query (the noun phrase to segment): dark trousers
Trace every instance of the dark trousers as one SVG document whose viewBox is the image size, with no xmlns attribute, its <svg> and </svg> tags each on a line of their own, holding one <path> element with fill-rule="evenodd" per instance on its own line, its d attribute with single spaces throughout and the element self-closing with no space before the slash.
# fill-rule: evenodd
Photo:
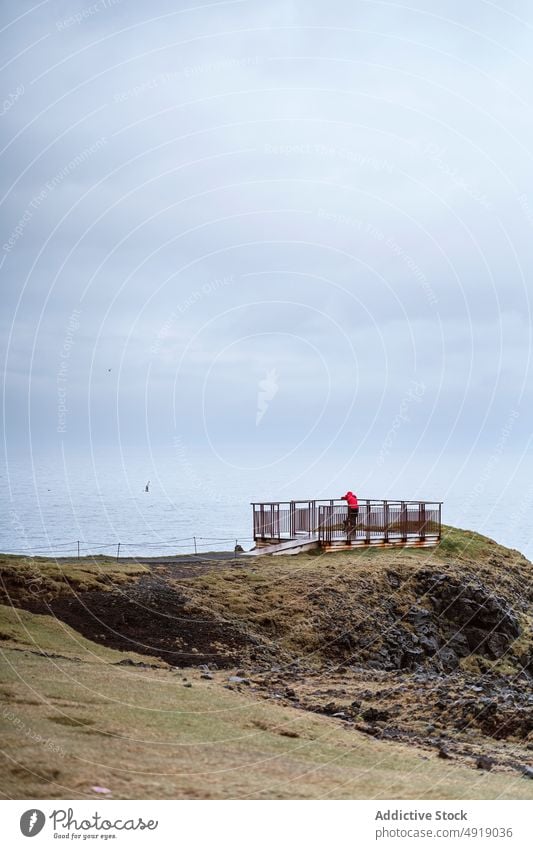
<svg viewBox="0 0 533 849">
<path fill-rule="evenodd" d="M 347 531 L 349 536 L 356 532 L 357 526 L 357 519 L 359 512 L 359 508 L 348 508 L 347 527 Z"/>
</svg>

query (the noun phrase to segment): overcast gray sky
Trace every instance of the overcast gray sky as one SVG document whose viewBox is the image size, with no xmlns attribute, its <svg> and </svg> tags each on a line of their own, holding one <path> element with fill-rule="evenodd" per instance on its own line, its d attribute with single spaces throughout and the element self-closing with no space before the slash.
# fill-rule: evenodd
<svg viewBox="0 0 533 849">
<path fill-rule="evenodd" d="M 356 450 L 391 463 L 396 451 L 425 453 L 499 450 L 503 431 L 506 445 L 519 452 L 528 444 L 531 427 L 531 278 L 533 258 L 532 6 L 527 2 L 388 2 L 238 1 L 217 3 L 111 0 L 28 3 L 2 2 L 1 172 L 2 231 L 0 245 L 7 453 L 32 444 L 37 449 L 112 444 L 201 447 L 235 464 L 244 451 L 274 459 L 289 451 Z"/>
</svg>

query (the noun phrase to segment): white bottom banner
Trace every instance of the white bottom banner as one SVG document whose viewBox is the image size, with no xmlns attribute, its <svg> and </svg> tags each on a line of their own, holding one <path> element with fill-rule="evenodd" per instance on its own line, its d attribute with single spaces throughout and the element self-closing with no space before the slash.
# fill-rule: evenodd
<svg viewBox="0 0 533 849">
<path fill-rule="evenodd" d="M 497 846 L 519 849 L 529 849 L 533 846 L 532 827 L 533 803 L 526 801 L 419 802 L 380 801 L 111 801 L 87 801 L 39 800 L 34 805 L 26 801 L 2 801 L 2 845 L 8 847 L 29 846 L 28 841 L 35 838 L 35 848 L 70 844 L 127 847 L 221 847 L 265 849 L 273 847 L 302 846 L 311 849 L 335 846 L 362 849 L 369 847 L 412 847 L 419 849 L 452 846 L 490 847 Z"/>
</svg>

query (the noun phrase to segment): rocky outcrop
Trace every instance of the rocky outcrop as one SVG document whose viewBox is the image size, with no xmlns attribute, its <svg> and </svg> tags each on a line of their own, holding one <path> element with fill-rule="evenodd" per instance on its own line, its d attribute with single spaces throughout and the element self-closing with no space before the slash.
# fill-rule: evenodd
<svg viewBox="0 0 533 849">
<path fill-rule="evenodd" d="M 333 637 L 327 645 L 330 656 L 348 658 L 378 670 L 403 670 L 432 669 L 443 672 L 449 672 L 457 668 L 462 658 L 475 657 L 492 661 L 508 656 L 529 674 L 533 668 L 531 652 L 513 648 L 513 643 L 522 633 L 519 616 L 504 596 L 495 593 L 481 582 L 467 578 L 462 581 L 455 576 L 430 569 L 422 569 L 413 576 L 407 601 L 414 598 L 414 603 L 406 605 L 402 613 L 396 600 L 386 598 L 373 606 L 373 628 L 368 628 L 365 622 L 357 622 L 352 628 L 346 608 L 340 611 L 335 603 Z M 388 577 L 393 586 L 400 588 L 401 581 L 397 574 L 389 572 Z M 323 622 L 322 626 L 327 633 L 328 623 Z"/>
</svg>

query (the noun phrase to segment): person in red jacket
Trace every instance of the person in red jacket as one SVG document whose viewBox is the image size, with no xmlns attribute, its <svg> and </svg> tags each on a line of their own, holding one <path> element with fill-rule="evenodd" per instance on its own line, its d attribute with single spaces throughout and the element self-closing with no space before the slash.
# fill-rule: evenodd
<svg viewBox="0 0 533 849">
<path fill-rule="evenodd" d="M 348 536 L 350 537 L 352 532 L 356 530 L 357 522 L 357 518 L 359 511 L 358 498 L 352 491 L 348 491 L 341 499 L 347 501 L 348 513 L 346 525 Z"/>
</svg>

